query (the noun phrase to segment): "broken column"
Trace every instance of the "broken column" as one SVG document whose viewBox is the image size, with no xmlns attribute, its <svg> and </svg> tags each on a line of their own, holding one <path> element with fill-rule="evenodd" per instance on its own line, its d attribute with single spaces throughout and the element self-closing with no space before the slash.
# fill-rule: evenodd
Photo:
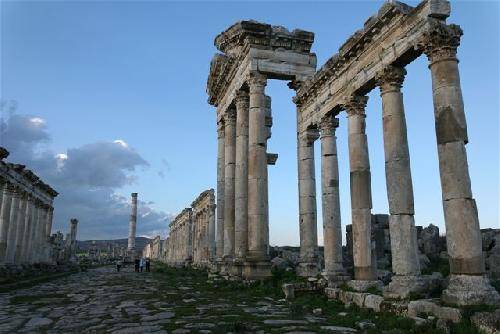
<svg viewBox="0 0 500 334">
<path fill-rule="evenodd" d="M 401 88 L 406 72 L 405 68 L 390 65 L 377 74 L 377 81 L 380 88 L 383 110 L 383 125 L 386 181 L 390 215 L 389 222 L 392 258 L 392 270 L 395 275 L 384 293 L 387 297 L 398 298 L 407 298 L 411 292 L 420 292 L 424 287 L 418 278 L 420 271 L 417 238 L 414 217 L 414 200 L 406 126 L 402 92 Z"/>
<path fill-rule="evenodd" d="M 485 275 L 485 268 L 482 250 L 482 243 L 476 203 L 472 195 L 470 178 L 468 168 L 467 155 L 465 146 L 468 142 L 466 122 L 456 53 L 463 33 L 459 26 L 436 24 L 422 37 L 422 48 L 428 58 L 432 81 L 436 136 L 437 140 L 442 194 L 450 268 L 449 286 L 443 291 L 442 300 L 448 303 L 461 305 L 488 304 L 500 303 L 500 296 L 492 287 Z"/>
<path fill-rule="evenodd" d="M 136 193 L 132 193 L 131 196 L 131 213 L 129 223 L 128 247 L 129 252 L 133 252 L 136 250 L 135 247 L 136 230 L 137 218 L 137 198 L 138 194 Z"/>
</svg>

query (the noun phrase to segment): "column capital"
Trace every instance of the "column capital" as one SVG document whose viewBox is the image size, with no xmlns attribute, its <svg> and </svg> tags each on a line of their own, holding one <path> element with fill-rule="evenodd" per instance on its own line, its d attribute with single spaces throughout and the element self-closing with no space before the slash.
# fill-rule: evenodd
<svg viewBox="0 0 500 334">
<path fill-rule="evenodd" d="M 313 144 L 315 140 L 317 140 L 320 136 L 318 129 L 314 128 L 309 128 L 311 129 L 307 129 L 305 132 L 304 131 L 300 137 L 304 139 L 308 145 L 309 145 Z"/>
<path fill-rule="evenodd" d="M 223 119 L 217 122 L 217 128 L 218 138 L 224 138 L 225 129 L 225 125 Z"/>
<path fill-rule="evenodd" d="M 368 96 L 352 95 L 352 96 L 348 98 L 345 102 L 343 106 L 347 113 L 349 117 L 355 115 L 366 116 L 365 114 L 365 110 L 368 99 Z"/>
<path fill-rule="evenodd" d="M 227 109 L 224 115 L 224 118 L 225 124 L 229 126 L 229 125 L 237 123 L 236 122 L 236 109 L 233 107 L 231 107 Z"/>
<path fill-rule="evenodd" d="M 339 125 L 339 119 L 337 118 L 333 115 L 328 115 L 323 117 L 322 116 L 320 123 L 320 129 L 321 137 L 334 135 L 336 129 Z"/>
<path fill-rule="evenodd" d="M 258 87 L 262 89 L 267 85 L 267 76 L 261 73 L 257 72 L 250 72 L 248 79 L 248 81 L 251 91 L 254 87 Z"/>
<path fill-rule="evenodd" d="M 375 78 L 378 86 L 379 86 L 382 94 L 395 91 L 399 92 L 401 88 L 404 81 L 405 76 L 407 72 L 406 72 L 405 68 L 393 65 L 389 65 L 384 68 L 376 74 Z"/>
<path fill-rule="evenodd" d="M 439 23 L 433 23 L 428 31 L 423 34 L 417 45 L 427 56 L 431 64 L 438 61 L 447 60 L 457 60 L 456 55 L 457 49 L 460 44 L 460 39 L 463 34 L 463 32 L 460 26 L 454 24 L 446 25 Z"/>
<path fill-rule="evenodd" d="M 239 90 L 236 95 L 235 100 L 235 102 L 237 109 L 248 109 L 249 105 L 249 93 L 243 90 Z"/>
</svg>

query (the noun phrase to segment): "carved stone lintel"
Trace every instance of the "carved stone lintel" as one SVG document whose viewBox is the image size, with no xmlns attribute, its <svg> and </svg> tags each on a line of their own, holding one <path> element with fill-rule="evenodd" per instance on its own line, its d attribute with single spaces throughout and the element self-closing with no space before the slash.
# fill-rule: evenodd
<svg viewBox="0 0 500 334">
<path fill-rule="evenodd" d="M 347 100 L 344 104 L 344 108 L 347 112 L 348 116 L 358 115 L 365 116 L 365 110 L 368 99 L 368 96 L 362 96 L 354 95 L 347 99 Z"/>
<path fill-rule="evenodd" d="M 461 27 L 453 24 L 447 25 L 437 22 L 431 23 L 431 28 L 425 33 L 423 35 L 418 44 L 418 46 L 427 56 L 431 64 L 438 61 L 449 59 L 456 60 L 456 55 L 457 49 L 460 44 L 460 39 L 463 34 Z"/>
<path fill-rule="evenodd" d="M 376 74 L 376 78 L 377 84 L 380 88 L 382 94 L 392 91 L 399 91 L 401 88 L 404 81 L 404 78 L 407 72 L 406 72 L 405 68 L 400 67 L 392 65 L 389 65 Z"/>
<path fill-rule="evenodd" d="M 320 128 L 321 136 L 333 135 L 335 133 L 335 129 L 339 126 L 339 119 L 333 116 L 333 115 L 330 115 L 323 117 L 320 122 Z"/>
</svg>

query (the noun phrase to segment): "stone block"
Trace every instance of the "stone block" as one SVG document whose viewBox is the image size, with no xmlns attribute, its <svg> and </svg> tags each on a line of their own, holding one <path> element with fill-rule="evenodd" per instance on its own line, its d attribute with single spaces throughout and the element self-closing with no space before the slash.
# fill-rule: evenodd
<svg viewBox="0 0 500 334">
<path fill-rule="evenodd" d="M 340 291 L 342 291 L 342 290 L 338 288 L 334 288 L 328 287 L 324 289 L 324 292 L 328 299 L 332 299 L 337 300 L 339 297 Z"/>
<path fill-rule="evenodd" d="M 380 312 L 380 307 L 382 303 L 384 300 L 382 296 L 371 294 L 367 294 L 364 300 L 364 307 L 367 308 L 374 310 L 376 312 Z"/>
<path fill-rule="evenodd" d="M 446 303 L 460 306 L 473 305 L 480 305 L 485 304 L 489 305 L 500 306 L 500 295 L 491 285 L 489 279 L 485 276 L 461 275 L 456 275 L 452 274 L 449 278 L 449 283 L 447 289 L 444 290 L 441 298 Z"/>
<path fill-rule="evenodd" d="M 295 298 L 295 294 L 294 285 L 292 284 L 283 284 L 282 287 L 283 293 L 285 294 L 285 298 L 288 300 L 294 299 Z"/>
</svg>

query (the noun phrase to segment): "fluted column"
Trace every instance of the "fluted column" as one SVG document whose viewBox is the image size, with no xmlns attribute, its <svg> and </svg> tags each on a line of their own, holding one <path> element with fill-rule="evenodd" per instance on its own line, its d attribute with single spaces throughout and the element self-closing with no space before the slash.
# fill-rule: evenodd
<svg viewBox="0 0 500 334">
<path fill-rule="evenodd" d="M 10 208 L 9 227 L 7 237 L 7 246 L 5 258 L 5 263 L 14 263 L 16 247 L 16 241 L 17 235 L 16 237 L 18 223 L 19 223 L 18 219 L 20 211 L 21 197 L 22 195 L 19 189 L 15 189 L 12 193 L 11 207 Z"/>
<path fill-rule="evenodd" d="M 343 280 L 346 276 L 342 261 L 342 238 L 339 189 L 339 177 L 337 148 L 335 132 L 339 124 L 339 120 L 332 115 L 323 118 L 320 124 L 321 140 L 321 174 L 322 196 L 323 229 L 324 241 L 324 250 L 325 274 L 329 280 Z"/>
<path fill-rule="evenodd" d="M 364 96 L 353 96 L 347 101 L 345 106 L 348 116 L 348 141 L 349 151 L 350 173 L 351 204 L 352 218 L 353 246 L 354 274 L 355 280 L 376 280 L 376 270 L 375 265 L 372 261 L 371 250 L 371 210 L 372 206 L 371 189 L 371 177 L 368 150 L 367 137 L 365 133 L 365 109 L 368 97 Z"/>
<path fill-rule="evenodd" d="M 235 182 L 235 259 L 240 262 L 245 259 L 248 245 L 248 136 L 249 98 L 248 92 L 240 91 L 236 98 L 236 107 L 237 113 L 236 122 L 236 159 Z"/>
<path fill-rule="evenodd" d="M 19 264 L 22 260 L 23 243 L 25 234 L 25 229 L 26 225 L 25 222 L 27 217 L 28 209 L 27 211 L 28 195 L 23 193 L 20 200 L 18 218 L 16 235 L 15 244 L 15 249 L 14 262 Z"/>
<path fill-rule="evenodd" d="M 224 189 L 225 185 L 225 131 L 224 124 L 223 120 L 219 121 L 217 130 L 218 134 L 218 148 L 217 171 L 217 215 L 216 238 L 216 256 L 218 260 L 221 260 L 224 254 L 224 219 L 225 205 L 224 201 L 225 193 Z"/>
<path fill-rule="evenodd" d="M 432 29 L 422 37 L 423 50 L 428 57 L 432 81 L 436 136 L 437 140 L 443 205 L 445 219 L 447 242 L 451 274 L 448 287 L 443 293 L 443 298 L 445 302 L 463 305 L 500 303 L 500 296 L 491 286 L 484 276 L 485 270 L 482 252 L 482 241 L 476 204 L 472 195 L 470 179 L 465 145 L 468 141 L 466 121 L 456 54 L 462 32 L 459 26 L 453 25 L 436 24 Z"/>
<path fill-rule="evenodd" d="M 251 262 L 260 262 L 269 260 L 267 250 L 268 240 L 266 239 L 268 226 L 266 194 L 268 185 L 267 174 L 267 156 L 266 151 L 267 133 L 265 124 L 266 108 L 266 101 L 265 88 L 267 84 L 267 80 L 266 76 L 258 73 L 252 73 L 249 79 L 250 94 L 249 109 L 249 141 L 248 164 L 248 245 L 247 260 Z M 252 276 L 254 274 L 246 272 Z"/>
<path fill-rule="evenodd" d="M 235 173 L 236 151 L 236 110 L 231 106 L 226 112 L 224 117 L 225 121 L 225 182 L 224 191 L 225 195 L 224 214 L 224 259 L 229 261 L 233 259 L 234 255 L 235 227 Z"/>
<path fill-rule="evenodd" d="M 300 235 L 300 257 L 297 272 L 300 276 L 316 276 L 318 272 L 318 251 L 317 228 L 317 213 L 315 170 L 314 147 L 314 141 L 319 138 L 319 133 L 317 129 L 311 129 L 303 133 L 298 135 L 298 172 Z"/>
<path fill-rule="evenodd" d="M 0 262 L 5 262 L 6 251 L 7 249 L 7 244 L 10 219 L 10 213 L 12 198 L 13 187 L 9 184 L 5 183 L 3 186 L 2 197 L 2 201 L 0 209 Z"/>
<path fill-rule="evenodd" d="M 380 90 L 382 100 L 386 182 L 390 216 L 389 221 L 392 257 L 392 270 L 397 275 L 420 275 L 420 270 L 418 254 L 417 236 L 414 219 L 414 200 L 407 135 L 405 115 L 401 88 L 406 72 L 404 68 L 393 66 L 388 66 L 376 76 Z"/>
</svg>

